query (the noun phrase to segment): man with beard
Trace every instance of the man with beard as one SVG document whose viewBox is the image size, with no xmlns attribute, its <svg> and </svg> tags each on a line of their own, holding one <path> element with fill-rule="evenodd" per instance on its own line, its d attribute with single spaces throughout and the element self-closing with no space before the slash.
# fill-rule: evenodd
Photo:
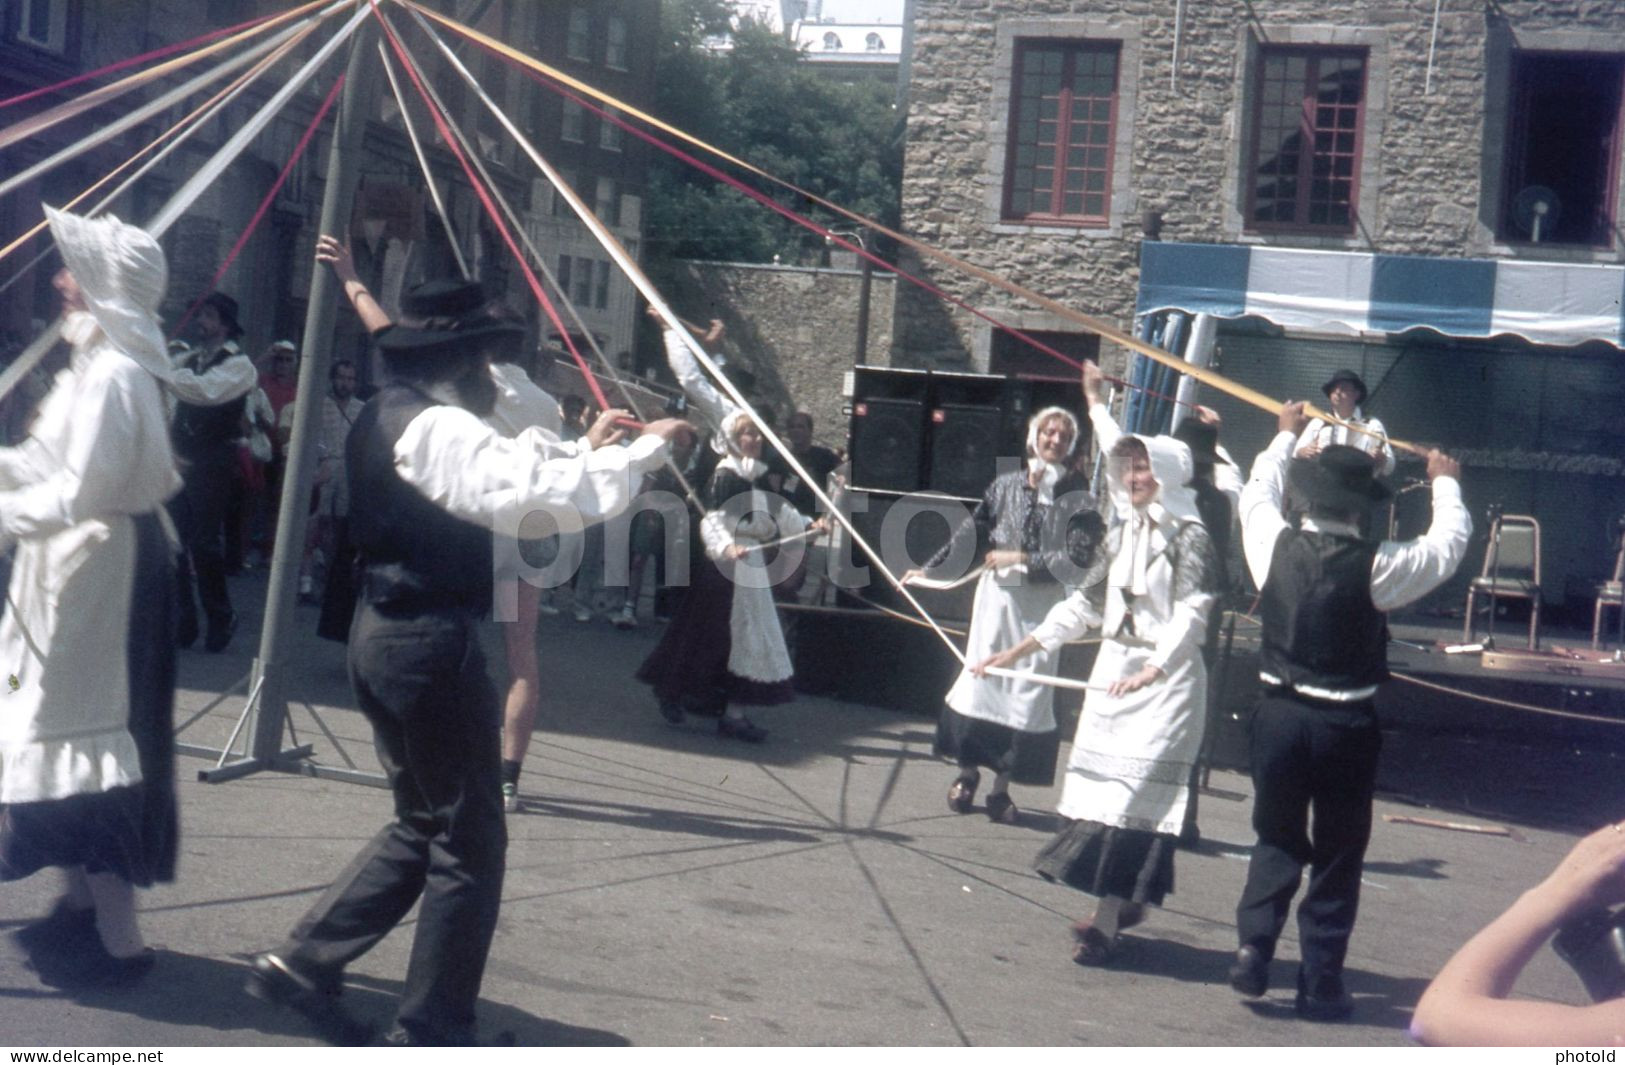
<svg viewBox="0 0 1625 1065">
<path fill-rule="evenodd" d="M 396 1026 L 386 1039 L 393 1045 L 466 1045 L 475 1042 L 475 1006 L 500 904 L 506 837 L 500 784 L 499 707 L 474 628 L 493 600 L 493 529 L 517 529 L 523 514 L 540 511 L 596 523 L 626 508 L 641 477 L 663 461 L 669 439 L 692 429 L 674 419 L 652 422 L 631 446 L 567 452 L 539 428 L 506 437 L 481 420 L 495 409 L 499 391 L 490 370 L 490 349 L 515 327 L 490 315 L 479 283 L 435 280 L 409 293 L 402 318 L 375 336 L 391 380 L 361 412 L 347 445 L 353 539 L 361 560 L 360 597 L 349 642 L 349 668 L 360 708 L 375 731 L 376 750 L 395 797 L 396 817 L 357 856 L 278 949 L 257 956 L 247 985 L 250 994 L 296 1009 L 332 1042 L 357 1042 L 368 1034 L 337 1005 L 344 967 L 376 944 L 422 899 Z"/>
</svg>

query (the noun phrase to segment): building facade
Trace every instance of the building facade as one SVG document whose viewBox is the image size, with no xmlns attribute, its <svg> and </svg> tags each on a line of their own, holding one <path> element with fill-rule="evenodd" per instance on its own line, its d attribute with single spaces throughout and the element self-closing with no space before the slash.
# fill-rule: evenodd
<svg viewBox="0 0 1625 1065">
<path fill-rule="evenodd" d="M 1289 0 L 1199 4 L 1175 0 L 1030 1 L 993 5 L 917 0 L 902 218 L 908 234 L 1179 352 L 1272 396 L 1315 398 L 1332 369 L 1354 368 L 1372 387 L 1367 406 L 1401 440 L 1442 443 L 1468 459 L 1467 492 L 1482 534 L 1490 505 L 1543 518 L 1546 599 L 1582 605 L 1611 558 L 1607 528 L 1625 507 L 1625 381 L 1619 296 L 1625 291 L 1620 113 L 1625 72 L 1625 6 L 1576 0 L 1348 0 L 1335 4 Z M 907 286 L 897 294 L 897 363 L 1010 372 L 1054 373 L 1059 364 L 1011 335 Z M 954 271 L 909 259 L 933 283 L 1053 347 L 1165 392 L 1175 386 L 1062 317 L 1037 310 Z M 1230 447 L 1245 461 L 1270 438 L 1274 420 L 1223 395 L 1195 396 L 1221 410 Z M 1132 401 L 1125 415 L 1147 429 L 1165 428 L 1173 405 Z"/>
</svg>

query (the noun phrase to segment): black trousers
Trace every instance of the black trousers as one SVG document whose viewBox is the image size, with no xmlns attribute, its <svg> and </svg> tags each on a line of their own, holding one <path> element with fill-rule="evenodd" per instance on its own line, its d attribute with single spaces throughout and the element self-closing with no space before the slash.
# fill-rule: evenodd
<svg viewBox="0 0 1625 1065">
<path fill-rule="evenodd" d="M 1239 943 L 1257 948 L 1266 960 L 1272 957 L 1305 865 L 1310 867 L 1308 887 L 1298 909 L 1301 955 L 1300 986 L 1315 994 L 1335 994 L 1358 910 L 1361 874 L 1372 823 L 1372 799 L 1381 740 L 1372 702 L 1338 704 L 1273 693 L 1260 699 L 1252 724 L 1250 761 L 1255 794 L 1253 824 L 1257 837 L 1237 915 Z"/>
<path fill-rule="evenodd" d="M 232 612 L 225 575 L 224 525 L 232 489 L 235 454 L 226 453 L 219 457 L 191 463 L 185 470 L 183 487 L 168 506 L 183 548 L 176 570 L 179 605 L 177 632 L 194 637 L 198 631 L 197 598 L 201 600 L 203 613 L 210 628 L 218 630 L 228 624 Z"/>
<path fill-rule="evenodd" d="M 423 897 L 397 1021 L 423 1043 L 455 1045 L 472 1039 L 480 984 L 498 916 L 507 842 L 500 788 L 500 716 L 496 692 L 489 681 L 472 619 L 459 612 L 432 612 L 392 617 L 365 603 L 357 608 L 349 643 L 349 666 L 359 705 L 373 727 L 377 752 L 394 794 L 396 819 L 368 843 L 296 927 L 279 955 L 319 984 L 336 983 L 344 966 L 380 941 Z"/>
</svg>

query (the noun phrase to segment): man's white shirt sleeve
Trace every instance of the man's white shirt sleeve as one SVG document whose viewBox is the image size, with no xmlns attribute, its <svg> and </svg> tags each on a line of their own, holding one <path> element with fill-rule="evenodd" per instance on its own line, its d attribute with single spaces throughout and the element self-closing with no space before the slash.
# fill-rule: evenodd
<svg viewBox="0 0 1625 1065">
<path fill-rule="evenodd" d="M 544 430 L 532 427 L 510 438 L 502 435 L 465 409 L 435 405 L 415 417 L 395 445 L 394 456 L 398 474 L 431 501 L 456 516 L 491 529 L 516 529 L 523 516 L 538 511 L 550 513 L 565 529 L 601 521 L 627 509 L 644 475 L 663 463 L 667 444 L 657 436 L 642 436 L 626 447 L 608 447 L 578 452 L 562 446 Z"/>
<path fill-rule="evenodd" d="M 258 373 L 251 359 L 239 351 L 223 360 L 219 364 L 200 374 L 188 368 L 178 367 L 172 371 L 168 384 L 172 393 L 182 401 L 201 406 L 218 406 L 245 396 L 258 385 Z"/>
</svg>

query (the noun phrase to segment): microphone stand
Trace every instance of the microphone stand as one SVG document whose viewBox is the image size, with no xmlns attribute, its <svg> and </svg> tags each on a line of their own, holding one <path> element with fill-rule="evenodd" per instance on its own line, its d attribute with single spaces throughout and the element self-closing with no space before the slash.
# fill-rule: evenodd
<svg viewBox="0 0 1625 1065">
<path fill-rule="evenodd" d="M 1482 647 L 1483 651 L 1495 651 L 1494 633 L 1497 605 L 1497 591 L 1501 561 L 1499 555 L 1501 536 L 1500 520 L 1502 515 L 1502 504 L 1491 504 L 1487 510 L 1487 517 L 1491 524 L 1492 535 L 1491 544 L 1491 579 L 1489 601 L 1489 615 Z"/>
</svg>

